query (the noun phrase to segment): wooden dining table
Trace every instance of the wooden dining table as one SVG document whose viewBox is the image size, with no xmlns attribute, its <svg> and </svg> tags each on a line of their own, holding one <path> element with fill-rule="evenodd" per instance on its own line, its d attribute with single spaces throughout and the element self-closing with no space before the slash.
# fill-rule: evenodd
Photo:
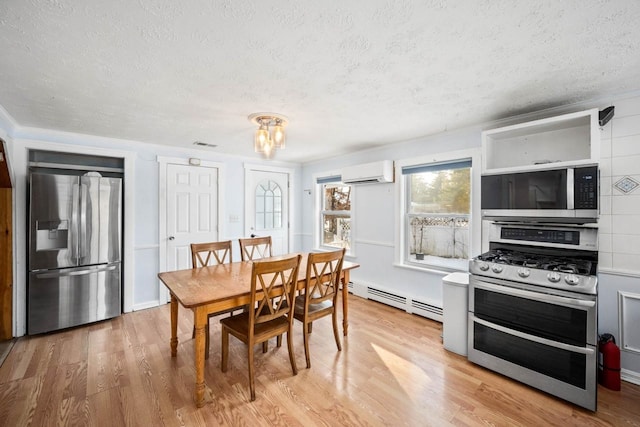
<svg viewBox="0 0 640 427">
<path fill-rule="evenodd" d="M 205 384 L 204 379 L 205 351 L 205 330 L 208 320 L 208 314 L 239 307 L 250 304 L 252 261 L 244 261 L 204 267 L 159 273 L 158 277 L 169 290 L 171 297 L 171 337 L 170 342 L 171 356 L 176 358 L 178 343 L 177 332 L 178 310 L 179 305 L 192 310 L 194 315 L 195 342 L 194 346 L 196 379 L 194 398 L 197 407 L 202 407 L 204 403 Z M 350 271 L 360 265 L 344 260 L 341 279 L 342 285 L 343 333 L 346 337 L 348 333 L 348 285 L 350 278 Z M 304 288 L 306 277 L 307 254 L 302 254 L 297 283 L 298 290 Z M 269 260 L 275 260 L 297 255 L 297 253 L 267 258 Z"/>
</svg>

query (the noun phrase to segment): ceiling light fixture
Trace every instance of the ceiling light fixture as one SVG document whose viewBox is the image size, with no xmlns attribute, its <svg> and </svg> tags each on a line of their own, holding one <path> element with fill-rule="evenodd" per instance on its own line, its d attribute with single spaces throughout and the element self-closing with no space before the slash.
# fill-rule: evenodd
<svg viewBox="0 0 640 427">
<path fill-rule="evenodd" d="M 248 116 L 249 120 L 258 126 L 254 138 L 254 152 L 263 154 L 267 158 L 271 157 L 276 149 L 284 149 L 286 136 L 284 128 L 288 123 L 288 119 L 280 114 L 270 113 L 255 113 Z"/>
</svg>

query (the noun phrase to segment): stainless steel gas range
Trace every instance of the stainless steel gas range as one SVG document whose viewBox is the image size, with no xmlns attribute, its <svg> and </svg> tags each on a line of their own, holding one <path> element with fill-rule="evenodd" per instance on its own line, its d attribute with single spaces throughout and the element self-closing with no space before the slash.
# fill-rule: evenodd
<svg viewBox="0 0 640 427">
<path fill-rule="evenodd" d="M 470 261 L 468 360 L 591 410 L 596 410 L 597 398 L 597 258 L 597 229 L 588 226 L 523 223 L 491 223 L 489 235 L 489 250 Z"/>
</svg>

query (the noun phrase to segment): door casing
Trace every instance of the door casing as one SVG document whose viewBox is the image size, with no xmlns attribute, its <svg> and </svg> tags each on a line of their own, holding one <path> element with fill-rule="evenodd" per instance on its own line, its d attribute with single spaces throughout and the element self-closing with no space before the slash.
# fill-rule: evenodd
<svg viewBox="0 0 640 427">
<path fill-rule="evenodd" d="M 169 164 L 186 166 L 190 165 L 190 159 L 158 156 L 157 160 L 159 164 L 159 272 L 166 271 L 168 258 L 167 247 L 167 240 L 169 237 L 167 233 L 167 209 L 168 205 L 167 194 L 167 170 Z M 218 235 L 219 239 L 226 235 L 223 225 L 222 214 L 225 210 L 224 204 L 225 196 L 224 191 L 225 185 L 224 180 L 226 168 L 224 163 L 205 161 L 201 160 L 199 166 L 191 166 L 194 167 L 206 167 L 218 169 L 218 182 L 217 223 Z M 163 304 L 169 301 L 169 294 L 167 288 L 158 279 L 158 304 Z"/>
<path fill-rule="evenodd" d="M 244 163 L 245 175 L 245 237 L 250 236 L 252 232 L 253 212 L 249 212 L 249 206 L 252 205 L 251 200 L 254 196 L 254 189 L 249 187 L 249 174 L 253 171 L 281 173 L 287 175 L 288 187 L 285 191 L 288 191 L 288 202 L 286 208 L 288 211 L 288 226 L 286 234 L 288 248 L 288 252 L 293 251 L 293 239 L 294 219 L 292 214 L 294 203 L 294 195 L 295 195 L 293 178 L 294 174 L 294 170 L 290 168 L 275 167 L 267 165 L 252 164 Z"/>
</svg>

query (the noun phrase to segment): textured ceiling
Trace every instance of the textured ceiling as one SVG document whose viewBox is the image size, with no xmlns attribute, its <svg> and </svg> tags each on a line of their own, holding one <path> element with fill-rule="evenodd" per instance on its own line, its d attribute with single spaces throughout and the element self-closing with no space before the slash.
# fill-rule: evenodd
<svg viewBox="0 0 640 427">
<path fill-rule="evenodd" d="M 414 1 L 365 0 L 349 1 L 145 0 L 1 0 L 0 5 L 0 103 L 19 125 L 188 147 L 197 140 L 218 145 L 217 152 L 252 156 L 253 127 L 246 116 L 259 111 L 274 111 L 289 116 L 287 149 L 276 154 L 277 160 L 304 161 L 414 138 L 489 120 L 640 89 L 640 2 L 636 0 L 562 0 L 541 1 L 519 0 Z"/>
</svg>

